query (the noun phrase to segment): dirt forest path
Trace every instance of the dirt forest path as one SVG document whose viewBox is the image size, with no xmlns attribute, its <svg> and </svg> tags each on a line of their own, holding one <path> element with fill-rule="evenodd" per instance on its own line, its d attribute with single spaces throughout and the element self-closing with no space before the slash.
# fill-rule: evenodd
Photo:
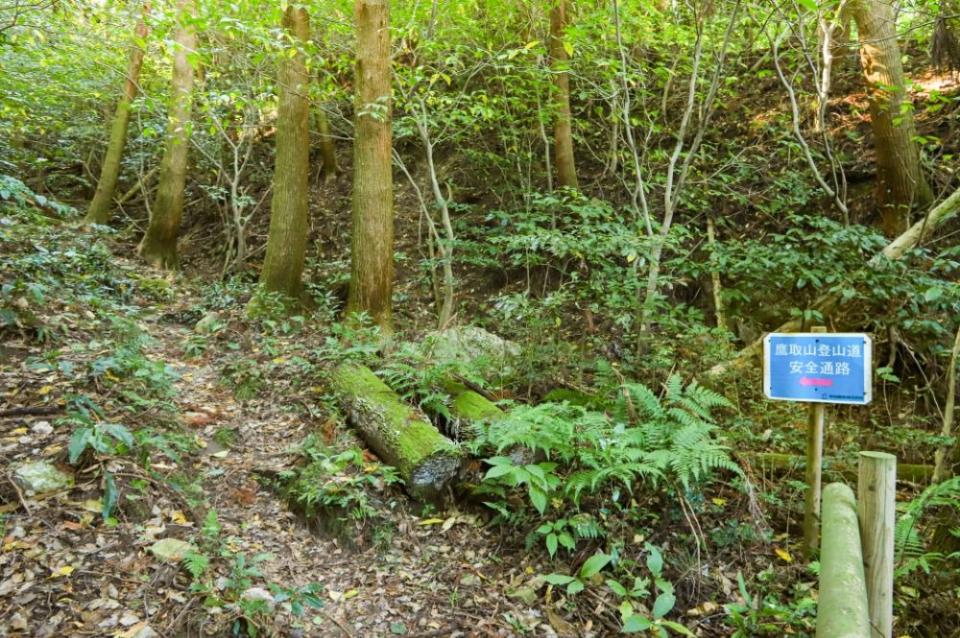
<svg viewBox="0 0 960 638">
<path fill-rule="evenodd" d="M 203 488 L 223 527 L 222 534 L 232 540 L 232 550 L 251 556 L 265 553 L 272 556 L 260 564 L 264 580 L 295 588 L 317 583 L 323 586 L 325 608 L 312 622 L 320 630 L 295 632 L 290 635 L 357 636 L 405 635 L 418 636 L 501 636 L 513 633 L 499 616 L 501 610 L 511 611 L 529 627 L 537 612 L 530 619 L 505 592 L 490 587 L 512 582 L 509 574 L 503 581 L 500 570 L 516 571 L 513 582 L 522 582 L 526 572 L 493 561 L 490 553 L 500 544 L 495 532 L 479 530 L 477 518 L 452 511 L 418 517 L 401 505 L 392 520 L 396 527 L 386 546 L 351 547 L 315 530 L 289 509 L 276 492 L 263 485 L 262 477 L 274 475 L 295 462 L 295 445 L 322 425 L 326 415 L 317 415 L 307 398 L 293 396 L 285 404 L 255 398 L 240 403 L 218 380 L 219 372 L 210 365 L 180 357 L 171 358 L 191 336 L 193 329 L 154 318 L 150 332 L 157 340 L 157 355 L 165 358 L 179 372 L 177 402 L 185 424 L 196 432 L 204 447 L 194 471 L 203 476 Z M 217 432 L 233 432 L 230 449 L 225 449 L 218 441 Z M 556 634 L 548 623 L 543 624 L 544 635 Z"/>
<path fill-rule="evenodd" d="M 396 486 L 377 503 L 380 531 L 353 539 L 321 532 L 290 509 L 268 479 L 297 463 L 296 447 L 310 433 L 333 424 L 312 397 L 291 394 L 279 400 L 273 391 L 240 402 L 223 382 L 218 345 L 191 357 L 185 348 L 195 333 L 194 322 L 176 319 L 198 301 L 184 292 L 160 306 L 130 305 L 128 315 L 147 337 L 143 352 L 150 361 L 167 363 L 176 374 L 172 396 L 180 435 L 196 445 L 176 461 L 161 455 L 144 460 L 100 455 L 84 466 L 67 463 L 70 427 L 59 424 L 62 411 L 0 417 L 1 452 L 7 469 L 26 462 L 45 461 L 71 476 L 72 486 L 36 495 L 17 490 L 11 473 L 4 480 L 3 545 L 0 554 L 0 636 L 116 636 L 126 638 L 231 635 L 241 609 L 234 601 L 262 599 L 271 613 L 256 618 L 261 636 L 497 636 L 528 635 L 578 635 L 557 615 L 542 609 L 535 577 L 547 567 L 499 557 L 504 541 L 496 528 L 484 528 L 476 515 L 456 511 L 418 510 Z M 0 390 L 10 406 L 56 396 L 64 371 L 39 370 L 26 362 L 44 355 L 46 347 L 24 340 L 5 344 Z M 165 538 L 200 544 L 210 562 L 204 581 L 210 589 L 202 592 L 183 563 L 159 558 L 152 549 Z M 275 586 L 294 591 L 316 583 L 323 607 L 296 617 Z M 104 469 L 117 478 L 120 503 L 111 522 L 101 518 Z M 215 543 L 204 546 L 199 537 L 211 511 L 219 528 Z M 119 258 L 113 266 L 134 274 L 139 266 Z M 589 627 L 579 635 L 604 635 Z M 211 607 L 209 593 L 221 599 Z"/>
</svg>

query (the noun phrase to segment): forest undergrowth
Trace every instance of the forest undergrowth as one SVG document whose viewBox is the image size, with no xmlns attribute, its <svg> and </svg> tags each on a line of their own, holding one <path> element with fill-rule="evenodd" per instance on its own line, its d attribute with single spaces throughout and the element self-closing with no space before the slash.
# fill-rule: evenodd
<svg viewBox="0 0 960 638">
<path fill-rule="evenodd" d="M 485 0 L 454 4 L 324 0 L 308 3 L 40 3 L 0 5 L 0 460 L 0 636 L 139 638 L 213 636 L 601 637 L 619 635 L 753 638 L 816 635 L 821 564 L 803 545 L 808 406 L 765 398 L 757 341 L 767 332 L 811 329 L 870 333 L 874 347 L 873 402 L 828 407 L 823 480 L 854 484 L 861 450 L 891 451 L 898 459 L 893 637 L 960 636 L 960 453 L 953 421 L 960 336 L 960 257 L 956 160 L 960 148 L 959 19 L 944 2 L 661 2 L 537 3 Z"/>
</svg>

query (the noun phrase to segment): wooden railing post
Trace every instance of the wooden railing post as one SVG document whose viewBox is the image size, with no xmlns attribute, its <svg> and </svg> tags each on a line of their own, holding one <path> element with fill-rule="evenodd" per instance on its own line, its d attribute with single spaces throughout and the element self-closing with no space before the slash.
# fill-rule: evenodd
<svg viewBox="0 0 960 638">
<path fill-rule="evenodd" d="M 819 597 L 816 631 L 816 638 L 871 638 L 867 596 L 855 497 L 851 489 L 842 483 L 832 483 L 823 490 L 822 526 Z"/>
<path fill-rule="evenodd" d="M 872 638 L 892 638 L 893 620 L 892 611 L 894 552 L 896 457 L 890 454 L 866 451 L 859 454 L 859 464 L 857 506 L 863 554 Z"/>
</svg>

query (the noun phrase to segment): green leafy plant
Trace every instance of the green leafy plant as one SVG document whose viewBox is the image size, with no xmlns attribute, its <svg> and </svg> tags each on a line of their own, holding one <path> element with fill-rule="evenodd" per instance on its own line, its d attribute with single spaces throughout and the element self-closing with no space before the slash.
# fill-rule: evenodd
<svg viewBox="0 0 960 638">
<path fill-rule="evenodd" d="M 134 447 L 134 438 L 129 429 L 120 424 L 104 422 L 84 422 L 83 417 L 75 416 L 71 419 L 76 423 L 82 423 L 81 427 L 76 428 L 71 435 L 68 446 L 68 459 L 71 464 L 77 464 L 84 452 L 89 449 L 101 454 L 114 455 L 129 452 Z"/>
<path fill-rule="evenodd" d="M 350 520 L 359 524 L 376 513 L 371 504 L 371 493 L 382 492 L 387 486 L 400 482 L 399 476 L 393 468 L 365 460 L 362 449 L 354 447 L 341 451 L 331 450 L 311 434 L 300 448 L 307 462 L 303 467 L 280 474 L 286 495 L 302 509 L 309 518 L 318 514 L 331 515 L 343 520 Z"/>
<path fill-rule="evenodd" d="M 939 551 L 928 549 L 928 542 L 923 536 L 921 522 L 926 513 L 938 510 L 951 512 L 954 519 L 960 510 L 960 477 L 954 477 L 944 481 L 932 484 L 903 506 L 895 527 L 895 535 L 896 577 L 901 580 L 919 569 L 928 575 L 933 568 L 951 558 L 960 558 L 960 552 L 949 554 Z M 953 534 L 959 534 L 958 530 L 953 530 Z M 949 514 L 946 519 L 951 520 Z"/>
<path fill-rule="evenodd" d="M 774 592 L 749 594 L 743 572 L 737 571 L 737 584 L 741 600 L 724 605 L 728 620 L 733 628 L 731 638 L 749 638 L 760 636 L 778 637 L 797 632 L 812 632 L 817 605 L 815 600 L 806 592 L 799 592 L 793 601 L 783 602 Z M 770 572 L 762 572 L 757 579 L 760 586 L 770 576 Z"/>
<path fill-rule="evenodd" d="M 653 632 L 660 636 L 667 637 L 667 628 L 686 637 L 695 635 L 681 624 L 664 618 L 674 608 L 676 601 L 673 584 L 664 577 L 664 562 L 662 554 L 657 547 L 649 543 L 644 543 L 647 556 L 645 565 L 649 576 L 633 576 L 632 583 L 628 586 L 613 578 L 607 578 L 606 583 L 611 591 L 621 599 L 619 610 L 623 624 L 622 633 L 635 633 L 643 631 Z M 650 586 L 652 582 L 656 596 L 648 614 L 644 602 L 652 596 Z"/>
<path fill-rule="evenodd" d="M 612 556 L 602 553 L 597 553 L 586 560 L 576 575 L 568 575 L 556 573 L 551 573 L 545 577 L 545 581 L 553 585 L 565 587 L 567 593 L 571 595 L 576 594 L 584 590 L 588 580 L 598 573 L 611 562 Z"/>
<path fill-rule="evenodd" d="M 712 408 L 730 406 L 723 397 L 694 383 L 684 386 L 676 375 L 665 384 L 663 400 L 641 384 L 624 384 L 608 414 L 569 404 L 544 403 L 536 406 L 519 406 L 509 411 L 508 415 L 487 425 L 472 443 L 474 450 L 492 449 L 498 452 L 520 448 L 544 455 L 547 461 L 519 465 L 513 456 L 495 455 L 485 460 L 490 465 L 477 491 L 480 495 L 497 495 L 500 500 L 487 502 L 499 511 L 509 510 L 508 494 L 516 488 L 523 488 L 535 510 L 543 515 L 552 499 L 578 507 L 585 495 L 596 496 L 620 488 L 632 491 L 636 480 L 645 479 L 657 484 L 665 481 L 678 483 L 685 490 L 690 490 L 719 469 L 739 474 L 739 468 L 730 458 L 727 448 L 714 437 L 715 426 L 710 415 Z"/>
<path fill-rule="evenodd" d="M 256 359 L 248 358 L 243 358 L 230 361 L 223 366 L 221 370 L 222 379 L 227 386 L 231 388 L 236 398 L 241 401 L 246 401 L 255 397 L 262 387 L 265 381 L 264 373 Z"/>
<path fill-rule="evenodd" d="M 206 515 L 196 540 L 200 545 L 200 549 L 186 553 L 182 564 L 192 577 L 191 591 L 204 597 L 204 604 L 208 607 L 223 607 L 232 611 L 230 635 L 254 638 L 272 621 L 278 603 L 289 603 L 291 612 L 298 618 L 308 609 L 319 609 L 324 605 L 319 595 L 323 587 L 315 582 L 301 587 L 288 587 L 272 582 L 265 583 L 271 594 L 270 600 L 263 596 L 246 595 L 264 575 L 258 565 L 274 557 L 268 553 L 260 553 L 248 558 L 244 553 L 234 551 L 231 547 L 237 539 L 221 538 L 222 526 L 216 511 L 211 508 Z M 214 583 L 214 569 L 226 570 L 226 575 Z"/>
</svg>

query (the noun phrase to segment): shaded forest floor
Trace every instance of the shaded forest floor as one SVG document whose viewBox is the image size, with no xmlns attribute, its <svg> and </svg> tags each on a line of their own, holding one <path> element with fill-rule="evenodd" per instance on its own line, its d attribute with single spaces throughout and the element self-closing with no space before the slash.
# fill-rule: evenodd
<svg viewBox="0 0 960 638">
<path fill-rule="evenodd" d="M 243 311 L 251 286 L 151 273 L 131 258 L 134 245 L 123 235 L 78 233 L 72 213 L 24 188 L 0 201 L 0 281 L 10 284 L 0 294 L 0 454 L 6 473 L 1 483 L 0 636 L 223 636 L 255 631 L 276 636 L 616 636 L 622 623 L 619 601 L 603 588 L 602 577 L 575 599 L 546 584 L 544 574 L 575 571 L 601 544 L 588 542 L 574 554 L 551 560 L 541 545 L 491 521 L 489 509 L 465 499 L 441 507 L 414 504 L 367 450 L 338 466 L 334 456 L 362 449 L 326 391 L 326 367 L 353 351 L 369 353 L 364 333 L 343 330 L 332 311 L 306 323 L 276 318 L 250 320 Z M 646 516 L 654 537 L 626 535 L 637 556 L 648 539 L 668 550 L 678 602 L 670 617 L 700 637 L 812 635 L 817 573 L 796 555 L 802 473 L 767 475 L 740 458 L 754 491 L 720 480 L 698 497 L 697 524 L 710 544 L 703 553 L 690 535 L 691 525 L 662 494 L 638 494 L 631 507 Z M 803 411 L 738 399 L 735 447 L 793 452 L 803 449 Z M 346 236 L 348 181 L 344 175 L 334 187 L 314 193 L 324 226 L 316 234 L 316 279 L 328 284 L 347 270 L 340 246 Z M 911 582 L 906 628 L 920 635 L 956 635 L 958 612 L 951 587 L 932 574 Z M 326 476 L 324 485 L 343 483 L 338 506 L 311 509 L 290 492 L 291 480 L 321 449 L 338 469 Z M 412 258 L 401 264 L 402 321 L 421 327 L 433 320 Z M 37 495 L 26 492 L 15 476 L 17 466 L 43 460 L 59 469 L 69 483 Z M 839 411 L 828 432 L 827 448 L 847 453 L 864 442 L 864 427 L 850 411 Z M 215 272 L 207 247 L 221 240 L 212 224 L 197 223 L 186 251 L 191 272 Z M 419 213 L 410 192 L 402 192 L 400 250 L 413 257 Z M 460 273 L 467 305 L 476 303 L 493 279 L 479 269 Z M 896 443 L 894 429 L 873 428 L 880 447 L 899 445 L 902 460 L 921 447 L 912 437 Z M 584 332 L 579 315 L 555 332 Z M 762 97 L 780 109 L 773 79 Z M 865 130 L 866 122 L 859 116 L 844 125 Z M 920 120 L 922 131 L 941 125 L 937 122 Z M 761 146 L 769 131 L 748 140 Z M 519 278 L 503 288 L 522 290 Z"/>
<path fill-rule="evenodd" d="M 0 489 L 3 543 L 0 553 L 0 636 L 226 636 L 244 632 L 283 636 L 602 636 L 618 634 L 621 622 L 617 599 L 598 582 L 575 599 L 544 582 L 546 573 L 577 570 L 601 545 L 599 540 L 555 560 L 510 528 L 491 524 L 490 510 L 467 499 L 436 506 L 414 504 L 367 450 L 323 479 L 324 486 L 343 482 L 345 498 L 331 507 L 309 509 L 289 491 L 290 480 L 317 449 L 346 454 L 361 447 L 325 389 L 328 363 L 366 346 L 360 333 L 338 332 L 338 323 L 246 318 L 243 292 L 226 285 L 164 278 L 113 252 L 112 237 L 78 232 L 59 206 L 24 189 L 4 208 L 0 230 L 5 276 L 19 287 L 8 289 L 0 377 L 0 453 L 6 472 Z M 720 539 L 713 554 L 690 544 L 689 524 L 661 492 L 637 493 L 634 507 L 648 520 L 659 545 L 670 549 L 679 602 L 673 615 L 702 637 L 731 635 L 724 604 L 744 605 L 738 574 L 768 573 L 767 590 L 798 592 L 800 602 L 772 618 L 770 627 L 812 623 L 814 575 L 786 550 L 789 524 L 770 539 L 756 497 L 720 481 L 701 507 L 699 524 Z M 65 483 L 31 494 L 17 477 L 18 468 L 40 460 L 59 471 Z M 648 536 L 634 532 L 631 551 L 641 555 Z"/>
<path fill-rule="evenodd" d="M 279 376 L 256 398 L 238 402 L 216 366 L 222 353 L 213 348 L 199 357 L 188 357 L 183 348 L 198 336 L 192 325 L 181 323 L 199 301 L 187 292 L 162 302 L 137 296 L 124 306 L 125 318 L 142 330 L 144 358 L 169 367 L 170 387 L 165 401 L 136 416 L 150 420 L 162 411 L 164 443 L 180 450 L 151 457 L 146 467 L 117 451 L 97 454 L 76 468 L 65 462 L 71 431 L 60 423 L 75 396 L 71 391 L 89 380 L 76 372 L 112 351 L 108 325 L 69 303 L 61 308 L 71 328 L 55 348 L 22 338 L 5 341 L 2 382 L 2 454 L 8 470 L 21 461 L 46 459 L 73 476 L 73 486 L 37 496 L 14 490 L 10 474 L 4 488 L 4 543 L 0 563 L 1 626 L 5 635 L 117 635 L 122 636 L 225 635 L 243 613 L 270 634 L 331 636 L 414 635 L 512 636 L 511 620 L 531 630 L 550 623 L 532 603 L 537 597 L 522 587 L 538 569 L 524 558 L 506 560 L 496 551 L 503 541 L 494 529 L 485 529 L 477 516 L 455 510 L 413 512 L 398 488 L 384 488 L 377 506 L 377 520 L 346 529 L 322 530 L 289 508 L 267 479 L 297 462 L 297 444 L 312 432 L 350 438 L 330 414 L 315 406 L 317 389 L 304 393 Z M 193 542 L 210 511 L 217 513 L 215 576 L 204 578 L 228 604 L 203 610 L 204 595 L 186 570 L 149 552 L 155 541 L 169 537 Z M 274 597 L 270 584 L 294 591 L 316 583 L 324 607 L 297 620 L 286 604 L 249 613 L 236 607 L 238 600 Z M 90 400 L 110 402 L 123 383 L 109 372 L 85 389 Z M 103 520 L 103 468 L 118 482 L 119 502 L 113 515 Z M 260 348 L 247 343 L 237 372 L 254 372 Z M 137 266 L 120 258 L 111 267 L 136 279 Z M 15 415 L 15 407 L 28 405 L 45 415 Z M 102 416 L 136 426 L 122 408 L 120 413 Z M 54 356 L 58 370 L 30 365 Z M 375 534 L 360 528 L 374 524 Z M 75 367 L 64 373 L 66 360 Z"/>
</svg>

